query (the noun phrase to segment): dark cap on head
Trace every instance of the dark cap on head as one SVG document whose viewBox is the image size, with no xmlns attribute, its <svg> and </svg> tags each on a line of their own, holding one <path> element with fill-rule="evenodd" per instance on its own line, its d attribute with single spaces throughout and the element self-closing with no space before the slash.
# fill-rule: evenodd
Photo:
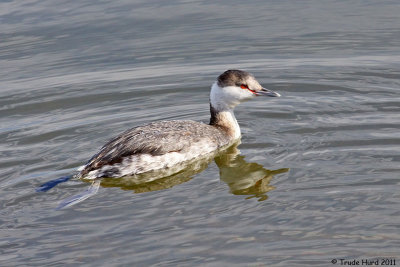
<svg viewBox="0 0 400 267">
<path fill-rule="evenodd" d="M 251 74 L 245 71 L 239 70 L 227 70 L 218 77 L 218 86 L 222 87 L 229 86 L 239 86 L 242 84 L 246 83 L 246 81 L 249 77 L 253 77 L 254 78 Z"/>
</svg>

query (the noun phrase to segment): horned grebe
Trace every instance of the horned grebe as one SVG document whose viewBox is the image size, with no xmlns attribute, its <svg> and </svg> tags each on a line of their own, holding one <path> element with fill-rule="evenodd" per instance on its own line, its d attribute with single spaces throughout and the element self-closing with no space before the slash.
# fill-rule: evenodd
<svg viewBox="0 0 400 267">
<path fill-rule="evenodd" d="M 210 95 L 210 106 L 211 118 L 209 124 L 186 120 L 182 121 L 173 120 L 155 122 L 127 130 L 104 145 L 99 152 L 90 159 L 87 164 L 81 167 L 76 178 L 93 179 L 107 177 L 116 177 L 131 176 L 159 169 L 168 168 L 182 162 L 192 160 L 197 157 L 231 144 L 241 136 L 241 132 L 233 111 L 234 107 L 242 102 L 258 96 L 280 97 L 279 93 L 263 88 L 250 73 L 239 70 L 227 70 L 219 76 L 216 82 L 212 85 Z"/>
</svg>

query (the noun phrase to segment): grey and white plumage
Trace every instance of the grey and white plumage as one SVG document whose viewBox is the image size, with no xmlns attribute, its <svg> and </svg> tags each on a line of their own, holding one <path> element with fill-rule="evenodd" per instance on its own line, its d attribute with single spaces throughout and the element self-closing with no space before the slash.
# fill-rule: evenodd
<svg viewBox="0 0 400 267">
<path fill-rule="evenodd" d="M 212 86 L 210 96 L 210 106 L 211 118 L 209 124 L 187 120 L 159 121 L 129 129 L 105 144 L 98 153 L 93 156 L 80 170 L 78 177 L 92 179 L 104 177 L 115 177 L 130 176 L 164 168 L 169 168 L 175 165 L 195 158 L 231 144 L 240 137 L 240 129 L 233 112 L 234 107 L 240 103 L 256 96 L 281 96 L 270 90 L 263 88 L 252 75 L 247 72 L 239 70 L 228 70 L 219 76 L 217 80 Z"/>
</svg>

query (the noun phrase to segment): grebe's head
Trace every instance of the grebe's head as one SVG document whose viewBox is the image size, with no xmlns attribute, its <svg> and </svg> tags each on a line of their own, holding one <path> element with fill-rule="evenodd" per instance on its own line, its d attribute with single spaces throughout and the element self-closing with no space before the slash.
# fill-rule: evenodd
<svg viewBox="0 0 400 267">
<path fill-rule="evenodd" d="M 237 105 L 242 102 L 253 98 L 257 96 L 263 96 L 278 97 L 281 95 L 269 89 L 263 88 L 255 78 L 250 73 L 240 70 L 227 70 L 219 76 L 216 82 L 212 86 L 210 97 L 210 102 L 212 107 L 220 111 L 229 109 L 233 109 Z"/>
</svg>

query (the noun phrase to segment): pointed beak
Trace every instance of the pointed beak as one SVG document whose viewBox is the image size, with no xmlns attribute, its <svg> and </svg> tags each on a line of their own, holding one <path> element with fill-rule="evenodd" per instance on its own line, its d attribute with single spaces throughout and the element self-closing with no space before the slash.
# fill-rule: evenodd
<svg viewBox="0 0 400 267">
<path fill-rule="evenodd" d="M 278 97 L 282 96 L 280 94 L 268 89 L 264 88 L 260 89 L 262 90 L 256 92 L 256 95 L 259 96 L 265 96 L 274 97 Z"/>
</svg>

